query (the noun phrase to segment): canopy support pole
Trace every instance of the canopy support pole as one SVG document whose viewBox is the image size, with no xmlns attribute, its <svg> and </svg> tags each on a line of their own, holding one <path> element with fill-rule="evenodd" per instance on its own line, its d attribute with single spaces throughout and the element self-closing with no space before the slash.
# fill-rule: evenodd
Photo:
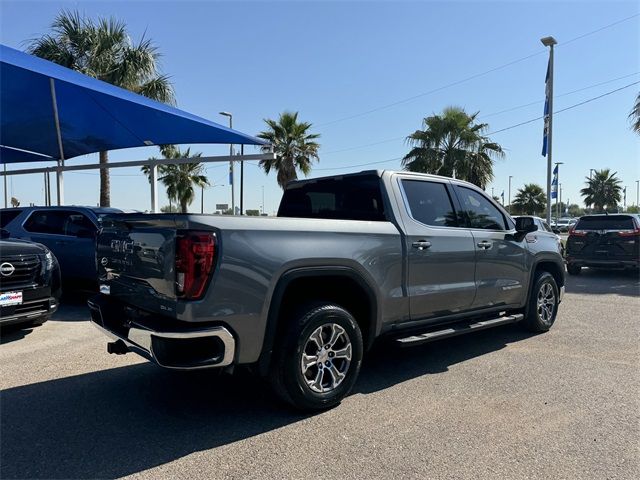
<svg viewBox="0 0 640 480">
<path fill-rule="evenodd" d="M 240 172 L 240 216 L 244 215 L 243 203 L 244 193 L 244 162 L 241 162 L 240 167 L 241 171 Z M 241 147 L 241 154 L 239 155 L 243 156 L 244 154 L 244 144 L 242 144 Z"/>
<path fill-rule="evenodd" d="M 44 180 L 43 187 L 44 205 L 46 206 L 50 206 L 48 205 L 47 196 L 47 173 L 45 172 L 43 172 L 43 182 Z"/>
<path fill-rule="evenodd" d="M 7 169 L 6 164 L 5 162 L 4 167 L 4 208 L 7 208 L 8 206 L 8 201 L 7 182 L 7 177 L 6 173 Z"/>
<path fill-rule="evenodd" d="M 150 175 L 151 197 L 151 213 L 159 213 L 158 206 L 158 202 L 157 179 L 157 172 L 158 168 L 157 165 L 152 165 L 150 168 Z"/>
<path fill-rule="evenodd" d="M 50 77 L 50 86 L 56 131 L 59 150 L 60 160 L 58 160 L 58 167 L 64 167 L 64 153 L 62 141 L 58 110 L 54 79 Z M 60 207 L 64 202 L 64 196 L 63 175 L 62 170 L 58 169 L 56 173 L 57 199 L 57 203 Z"/>
</svg>

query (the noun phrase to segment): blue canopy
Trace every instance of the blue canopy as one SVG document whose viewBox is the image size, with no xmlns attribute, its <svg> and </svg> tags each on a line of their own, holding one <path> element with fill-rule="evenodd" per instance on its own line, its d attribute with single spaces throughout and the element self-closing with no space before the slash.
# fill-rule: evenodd
<svg viewBox="0 0 640 480">
<path fill-rule="evenodd" d="M 56 64 L 0 44 L 0 163 L 55 160 L 61 158 L 53 107 L 57 106 L 62 144 L 62 152 L 65 159 L 85 154 L 125 148 L 166 144 L 238 144 L 263 145 L 267 143 L 260 139 L 228 128 L 200 117 L 79 73 Z"/>
</svg>

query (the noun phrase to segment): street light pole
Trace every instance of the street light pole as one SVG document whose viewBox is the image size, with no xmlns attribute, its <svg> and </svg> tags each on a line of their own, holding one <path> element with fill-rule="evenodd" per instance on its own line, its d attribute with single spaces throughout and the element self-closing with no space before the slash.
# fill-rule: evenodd
<svg viewBox="0 0 640 480">
<path fill-rule="evenodd" d="M 640 207 L 640 180 L 636 180 L 636 186 L 637 184 L 636 191 L 636 207 Z"/>
<path fill-rule="evenodd" d="M 511 207 L 511 184 L 513 176 L 510 175 L 508 181 L 508 212 L 510 215 L 511 211 L 510 209 Z"/>
<path fill-rule="evenodd" d="M 547 140 L 547 212 L 546 219 L 548 224 L 551 225 L 551 187 L 552 165 L 552 141 L 553 105 L 553 90 L 554 68 L 554 46 L 558 43 L 552 36 L 548 36 L 541 39 L 542 44 L 550 49 L 549 51 L 548 80 L 547 86 L 548 90 L 547 96 L 548 104 L 548 117 Z"/>
<path fill-rule="evenodd" d="M 232 215 L 235 215 L 235 206 L 234 183 L 234 171 L 233 152 L 234 154 L 233 144 L 230 144 L 230 154 L 229 152 L 231 158 L 229 164 L 229 182 L 231 189 L 231 205 Z M 229 128 L 232 129 L 233 125 L 232 121 L 233 115 L 229 112 L 223 111 L 218 113 L 229 118 Z"/>
</svg>

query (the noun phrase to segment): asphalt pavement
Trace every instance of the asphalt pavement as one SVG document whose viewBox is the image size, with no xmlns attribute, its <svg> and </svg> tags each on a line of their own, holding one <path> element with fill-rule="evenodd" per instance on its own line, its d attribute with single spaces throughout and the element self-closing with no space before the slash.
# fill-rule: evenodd
<svg viewBox="0 0 640 480">
<path fill-rule="evenodd" d="M 0 478 L 203 478 L 353 478 L 445 478 L 640 479 L 640 281 L 635 273 L 585 271 L 580 277 L 569 277 L 566 296 L 554 329 L 543 335 L 531 335 L 512 325 L 409 349 L 381 345 L 367 357 L 354 392 L 335 409 L 315 415 L 296 414 L 276 400 L 262 381 L 242 372 L 232 377 L 208 372 L 177 373 L 163 370 L 131 354 L 120 356 L 106 354 L 106 338 L 89 324 L 83 304 L 64 305 L 51 321 L 34 329 L 2 331 L 0 350 Z"/>
</svg>

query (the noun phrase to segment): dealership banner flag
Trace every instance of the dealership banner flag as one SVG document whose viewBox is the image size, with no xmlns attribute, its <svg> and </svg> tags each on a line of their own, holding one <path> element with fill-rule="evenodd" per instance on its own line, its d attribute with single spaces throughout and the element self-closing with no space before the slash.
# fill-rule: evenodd
<svg viewBox="0 0 640 480">
<path fill-rule="evenodd" d="M 557 198 L 558 188 L 558 171 L 559 165 L 556 165 L 556 166 L 553 171 L 553 176 L 551 188 L 551 196 L 552 200 Z"/>
<path fill-rule="evenodd" d="M 550 58 L 549 60 L 545 80 L 545 93 L 544 116 L 543 140 L 542 151 L 542 156 L 547 156 L 547 141 L 549 129 L 549 105 L 550 87 L 549 83 L 550 77 Z"/>
</svg>

